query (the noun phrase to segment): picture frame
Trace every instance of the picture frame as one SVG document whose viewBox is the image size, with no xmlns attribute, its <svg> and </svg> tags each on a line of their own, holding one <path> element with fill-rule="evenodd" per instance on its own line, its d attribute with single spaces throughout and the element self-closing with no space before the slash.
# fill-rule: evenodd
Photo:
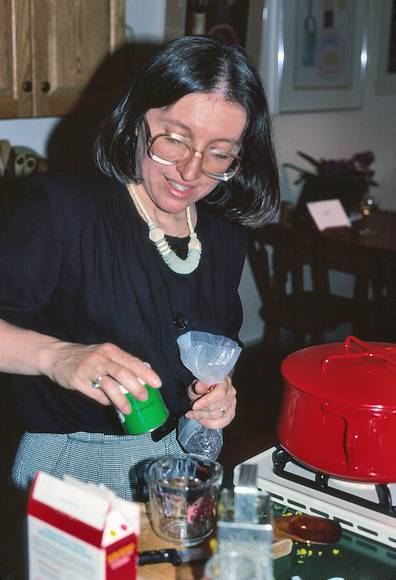
<svg viewBox="0 0 396 580">
<path fill-rule="evenodd" d="M 281 60 L 279 57 L 282 45 L 282 39 L 281 28 L 283 11 L 282 4 L 283 0 L 249 0 L 249 7 L 246 41 L 246 50 L 256 67 L 264 86 L 270 113 L 276 115 L 279 111 L 279 90 L 281 78 L 282 67 L 280 64 Z"/>
<path fill-rule="evenodd" d="M 270 98 L 272 113 L 285 113 L 332 110 L 357 109 L 362 106 L 364 85 L 367 61 L 367 22 L 368 4 L 367 0 L 338 0 L 328 3 L 316 0 L 266 0 L 265 4 L 266 16 L 264 20 L 262 46 L 266 43 L 265 36 L 275 42 L 276 54 L 265 53 L 261 54 L 259 70 L 263 77 Z M 306 33 L 309 27 L 306 20 L 309 15 L 316 20 L 315 38 L 309 38 Z"/>
<path fill-rule="evenodd" d="M 396 93 L 396 0 L 379 0 L 378 5 L 378 24 L 377 28 L 378 44 L 376 91 L 377 94 L 389 94 Z"/>
</svg>

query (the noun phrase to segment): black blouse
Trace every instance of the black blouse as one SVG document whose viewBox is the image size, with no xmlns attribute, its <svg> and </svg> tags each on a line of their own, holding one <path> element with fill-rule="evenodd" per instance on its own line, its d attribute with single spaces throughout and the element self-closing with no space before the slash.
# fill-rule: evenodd
<svg viewBox="0 0 396 580">
<path fill-rule="evenodd" d="M 237 339 L 242 319 L 238 289 L 246 251 L 245 235 L 241 227 L 215 214 L 203 202 L 197 205 L 198 217 L 196 231 L 203 248 L 199 267 L 191 275 L 179 275 L 169 270 L 148 238 L 147 226 L 137 213 L 127 189 L 115 181 L 99 176 L 80 177 L 52 174 L 33 181 L 24 202 L 0 224 L 0 317 L 14 324 L 68 341 L 86 344 L 110 342 L 148 362 L 159 375 L 163 384 L 161 392 L 171 413 L 177 416 L 185 413 L 187 406 L 186 386 L 191 380 L 191 374 L 180 361 L 176 339 L 179 334 L 194 329 L 225 335 Z M 13 380 L 17 408 L 26 429 L 35 432 L 65 433 L 79 431 L 110 433 L 122 433 L 114 408 L 100 405 L 76 392 L 62 388 L 43 376 L 14 375 Z M 188 239 L 170 238 L 169 242 L 179 255 L 185 255 Z"/>
</svg>

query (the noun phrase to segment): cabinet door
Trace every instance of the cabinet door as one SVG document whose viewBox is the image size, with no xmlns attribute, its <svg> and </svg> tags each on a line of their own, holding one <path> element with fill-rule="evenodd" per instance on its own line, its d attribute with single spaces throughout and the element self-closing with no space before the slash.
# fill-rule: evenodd
<svg viewBox="0 0 396 580">
<path fill-rule="evenodd" d="M 32 33 L 34 40 L 34 51 L 33 116 L 53 116 L 62 115 L 72 110 L 93 112 L 101 109 L 114 98 L 114 94 L 118 92 L 123 79 L 122 59 L 115 54 L 124 40 L 125 17 L 124 0 L 32 0 Z"/>
<path fill-rule="evenodd" d="M 31 116 L 32 112 L 32 79 L 31 56 L 30 27 L 30 3 L 25 0 L 0 0 L 0 118 Z"/>
</svg>

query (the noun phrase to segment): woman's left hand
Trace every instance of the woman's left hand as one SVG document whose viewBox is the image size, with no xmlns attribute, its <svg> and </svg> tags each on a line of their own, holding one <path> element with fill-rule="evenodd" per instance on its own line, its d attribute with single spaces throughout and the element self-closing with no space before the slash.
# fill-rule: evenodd
<svg viewBox="0 0 396 580">
<path fill-rule="evenodd" d="M 187 418 L 197 420 L 205 426 L 212 429 L 225 427 L 232 421 L 235 415 L 236 403 L 236 391 L 229 376 L 227 376 L 221 383 L 217 383 L 213 388 L 200 381 L 194 382 L 193 388 L 189 388 L 188 392 L 190 399 L 194 402 L 190 411 L 185 414 Z"/>
</svg>

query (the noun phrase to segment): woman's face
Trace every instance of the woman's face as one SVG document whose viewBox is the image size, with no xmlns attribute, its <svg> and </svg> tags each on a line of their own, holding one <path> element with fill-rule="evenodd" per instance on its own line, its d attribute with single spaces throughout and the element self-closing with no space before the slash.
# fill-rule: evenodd
<svg viewBox="0 0 396 580">
<path fill-rule="evenodd" d="M 161 133 L 176 133 L 187 139 L 195 151 L 202 152 L 209 147 L 222 150 L 237 155 L 241 144 L 242 135 L 247 121 L 247 114 L 242 106 L 225 100 L 219 92 L 211 93 L 190 93 L 169 107 L 149 110 L 146 115 L 147 124 L 152 138 Z M 143 194 L 145 203 L 152 202 L 161 211 L 171 214 L 183 213 L 186 207 L 209 194 L 217 185 L 219 181 L 201 173 L 201 157 L 197 156 L 176 165 L 167 166 L 151 159 L 147 154 L 145 145 L 141 142 L 140 167 L 144 190 Z M 141 141 L 144 138 L 141 131 Z"/>
</svg>

